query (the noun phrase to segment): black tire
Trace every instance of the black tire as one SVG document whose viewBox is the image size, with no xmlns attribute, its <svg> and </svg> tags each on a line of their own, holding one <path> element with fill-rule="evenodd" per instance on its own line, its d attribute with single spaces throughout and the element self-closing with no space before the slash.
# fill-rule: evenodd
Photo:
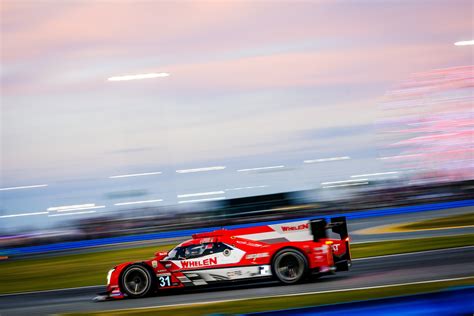
<svg viewBox="0 0 474 316">
<path fill-rule="evenodd" d="M 294 284 L 300 282 L 306 278 L 308 274 L 308 263 L 307 259 L 304 254 L 297 250 L 287 248 L 289 249 L 283 249 L 277 252 L 272 261 L 272 272 L 276 279 L 285 284 Z"/>
<path fill-rule="evenodd" d="M 135 298 L 144 297 L 150 294 L 154 291 L 154 286 L 156 282 L 155 278 L 152 272 L 146 266 L 139 264 L 132 264 L 125 269 L 122 273 L 120 277 L 120 287 L 123 293 L 126 293 L 128 297 Z"/>
</svg>

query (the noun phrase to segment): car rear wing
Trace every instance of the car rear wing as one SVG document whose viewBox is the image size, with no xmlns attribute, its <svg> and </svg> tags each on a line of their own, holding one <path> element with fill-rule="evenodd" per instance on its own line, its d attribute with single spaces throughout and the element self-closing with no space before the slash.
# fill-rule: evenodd
<svg viewBox="0 0 474 316">
<path fill-rule="evenodd" d="M 322 239 L 328 238 L 328 232 L 329 228 L 333 233 L 339 234 L 341 240 L 348 240 L 348 235 L 347 222 L 345 217 L 331 217 L 329 224 L 325 218 L 321 218 L 315 219 L 310 220 L 310 230 L 313 237 L 313 241 L 318 241 Z"/>
</svg>

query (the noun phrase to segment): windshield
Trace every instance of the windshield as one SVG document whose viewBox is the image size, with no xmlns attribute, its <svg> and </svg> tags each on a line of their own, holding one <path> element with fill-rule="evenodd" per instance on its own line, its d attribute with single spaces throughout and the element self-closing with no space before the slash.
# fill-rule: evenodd
<svg viewBox="0 0 474 316">
<path fill-rule="evenodd" d="M 175 260 L 190 259 L 208 255 L 211 254 L 224 251 L 226 249 L 231 249 L 222 243 L 202 243 L 204 244 L 199 244 L 182 247 L 177 247 L 170 251 L 165 259 L 168 260 Z"/>
<path fill-rule="evenodd" d="M 206 250 L 214 248 L 212 244 L 208 243 L 209 244 L 202 244 L 192 245 L 184 247 L 177 247 L 170 251 L 167 258 L 169 260 L 174 260 L 189 259 L 199 257 L 203 255 L 205 255 Z"/>
</svg>

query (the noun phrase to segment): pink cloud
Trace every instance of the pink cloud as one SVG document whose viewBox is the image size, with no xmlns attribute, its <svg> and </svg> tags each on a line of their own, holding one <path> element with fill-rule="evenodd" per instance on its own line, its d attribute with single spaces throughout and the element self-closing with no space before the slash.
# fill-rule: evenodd
<svg viewBox="0 0 474 316">
<path fill-rule="evenodd" d="M 470 30 L 472 14 L 461 7 L 436 3 L 426 6 L 415 4 L 355 6 L 333 4 L 329 2 L 282 2 L 277 5 L 267 3 L 235 2 L 99 2 L 74 2 L 63 4 L 56 2 L 8 2 L 2 8 L 2 58 L 4 64 L 16 66 L 21 70 L 4 75 L 3 86 L 5 93 L 28 93 L 57 91 L 80 91 L 103 87 L 105 77 L 96 70 L 107 66 L 116 73 L 163 70 L 171 72 L 170 83 L 162 86 L 167 89 L 253 89 L 273 87 L 312 86 L 320 84 L 346 84 L 396 80 L 416 71 L 451 65 L 456 62 L 469 60 L 469 50 L 455 49 L 442 36 L 452 38 Z M 155 59 L 148 69 L 126 68 L 130 61 Z M 292 44 L 306 41 L 316 46 L 309 50 L 291 48 Z M 82 76 L 69 76 L 76 71 L 84 72 L 88 67 L 92 70 Z M 277 53 L 271 53 L 271 47 L 278 47 Z"/>
<path fill-rule="evenodd" d="M 3 59 L 8 60 L 74 53 L 78 51 L 109 51 L 111 56 L 143 57 L 152 54 L 175 54 L 190 56 L 200 53 L 214 53 L 233 52 L 267 45 L 284 44 L 307 40 L 330 40 L 361 41 L 366 40 L 396 42 L 415 34 L 430 36 L 434 34 L 439 37 L 447 34 L 470 35 L 472 15 L 460 6 L 432 2 L 429 6 L 419 4 L 381 5 L 370 4 L 365 6 L 334 4 L 330 2 L 280 2 L 277 6 L 273 3 L 229 2 L 143 2 L 69 2 L 61 4 L 54 2 L 34 2 L 24 5 L 7 2 L 1 13 L 6 25 L 18 25 L 3 32 Z"/>
</svg>

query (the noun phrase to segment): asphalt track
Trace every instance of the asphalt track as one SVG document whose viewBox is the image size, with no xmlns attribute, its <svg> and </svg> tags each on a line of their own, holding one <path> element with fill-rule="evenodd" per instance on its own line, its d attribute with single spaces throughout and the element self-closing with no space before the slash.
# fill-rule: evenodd
<svg viewBox="0 0 474 316">
<path fill-rule="evenodd" d="M 446 216 L 473 213 L 474 211 L 474 207 L 468 206 L 469 207 L 464 207 L 414 213 L 372 217 L 366 218 L 356 219 L 348 221 L 348 227 L 352 242 L 364 242 L 416 238 L 455 235 L 464 234 L 474 234 L 474 227 L 462 227 L 449 229 L 429 230 L 424 230 L 408 232 L 377 234 L 366 234 L 361 231 L 366 229 L 381 226 L 426 220 Z"/>
<path fill-rule="evenodd" d="M 217 289 L 198 290 L 182 293 L 174 293 L 141 299 L 131 299 L 119 301 L 93 302 L 92 298 L 104 287 L 95 287 L 4 296 L 0 296 L 0 312 L 1 316 L 12 315 L 43 315 L 79 311 L 88 311 L 109 310 L 166 305 L 189 303 L 200 303 L 208 301 L 226 300 L 288 294 L 377 286 L 393 284 L 474 276 L 474 246 L 453 249 L 449 249 L 355 260 L 350 272 L 342 272 L 333 276 L 326 276 L 312 282 L 289 286 L 284 286 L 271 282 L 260 284 L 221 287 Z"/>
</svg>

